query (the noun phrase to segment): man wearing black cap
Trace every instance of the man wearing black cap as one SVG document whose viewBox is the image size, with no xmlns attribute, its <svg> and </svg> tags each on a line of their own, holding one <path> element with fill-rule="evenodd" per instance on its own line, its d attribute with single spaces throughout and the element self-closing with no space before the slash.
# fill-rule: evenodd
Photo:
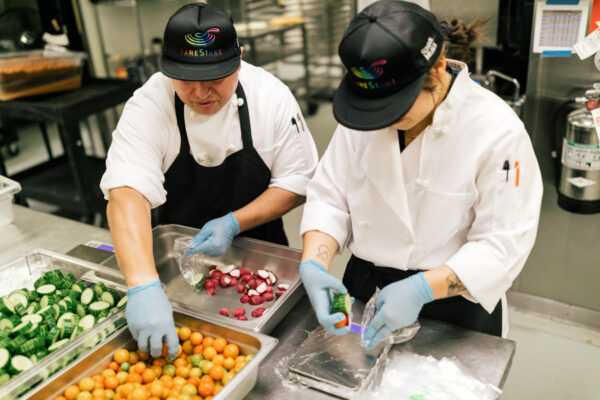
<svg viewBox="0 0 600 400">
<path fill-rule="evenodd" d="M 346 334 L 350 328 L 335 326 L 345 318 L 341 313 L 332 314 L 329 290 L 346 293 L 366 301 L 380 288 L 376 303 L 377 312 L 364 336 L 367 349 L 375 347 L 393 331 L 410 325 L 421 315 L 442 320 L 493 335 L 506 335 L 505 293 L 522 268 L 532 248 L 536 235 L 542 195 L 541 175 L 529 137 L 521 121 L 505 102 L 471 80 L 465 64 L 445 59 L 446 43 L 466 45 L 477 38 L 476 23 L 466 26 L 460 22 L 439 23 L 433 14 L 414 4 L 398 0 L 381 0 L 368 7 L 350 23 L 339 46 L 339 54 L 348 71 L 335 94 L 333 104 L 334 116 L 340 124 L 309 185 L 301 228 L 305 245 L 300 274 L 319 321 L 332 334 Z M 335 252 L 346 246 L 353 252 L 342 281 L 327 273 Z"/>
<path fill-rule="evenodd" d="M 231 16 L 223 10 L 203 3 L 194 3 L 182 7 L 169 20 L 166 27 L 160 69 L 127 103 L 114 134 L 101 187 L 108 201 L 107 213 L 118 262 L 129 286 L 127 312 L 128 324 L 142 351 L 150 350 L 153 356 L 160 354 L 163 339 L 167 343 L 170 355 L 175 356 L 177 343 L 170 304 L 161 288 L 152 254 L 151 208 L 153 223 L 173 223 L 201 228 L 187 252 L 220 256 L 226 252 L 235 236 L 239 234 L 280 244 L 287 245 L 281 216 L 304 201 L 307 185 L 314 172 L 317 162 L 316 149 L 294 97 L 284 84 L 264 70 L 241 61 L 243 49 L 239 44 Z"/>
</svg>

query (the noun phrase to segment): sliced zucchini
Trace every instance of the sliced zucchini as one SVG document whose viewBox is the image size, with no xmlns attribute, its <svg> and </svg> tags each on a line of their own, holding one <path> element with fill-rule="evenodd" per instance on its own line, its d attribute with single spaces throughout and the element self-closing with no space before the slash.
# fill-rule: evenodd
<svg viewBox="0 0 600 400">
<path fill-rule="evenodd" d="M 2 370 L 0 370 L 0 386 L 4 384 L 10 380 L 10 376 L 6 371 Z"/>
<path fill-rule="evenodd" d="M 113 296 L 110 292 L 106 291 L 108 292 L 103 292 L 100 296 L 100 300 L 107 302 L 110 306 L 113 306 L 115 304 L 115 300 Z"/>
<path fill-rule="evenodd" d="M 92 329 L 95 324 L 95 317 L 92 315 L 88 314 L 81 318 L 81 319 L 78 324 L 78 326 L 82 328 L 84 332 L 85 331 Z"/>
<path fill-rule="evenodd" d="M 76 282 L 71 286 L 71 290 L 81 294 L 85 288 L 85 285 L 81 282 Z"/>
<path fill-rule="evenodd" d="M 55 343 L 49 346 L 48 349 L 49 352 L 53 352 L 59 349 L 65 345 L 70 341 L 68 340 L 70 339 L 66 338 L 55 342 Z"/>
<path fill-rule="evenodd" d="M 31 329 L 33 325 L 31 321 L 24 321 L 19 324 L 13 328 L 11 332 L 11 336 L 17 336 L 23 334 Z"/>
<path fill-rule="evenodd" d="M 46 284 L 37 288 L 36 291 L 40 296 L 49 295 L 56 293 L 56 286 L 52 284 Z"/>
<path fill-rule="evenodd" d="M 83 291 L 80 298 L 80 302 L 85 305 L 87 305 L 91 304 L 95 296 L 93 289 L 89 288 L 87 288 L 83 290 Z"/>
<path fill-rule="evenodd" d="M 3 369 L 9 365 L 10 355 L 9 351 L 5 348 L 0 348 L 0 369 Z"/>
<path fill-rule="evenodd" d="M 70 341 L 74 340 L 77 336 L 81 335 L 84 331 L 84 329 L 80 326 L 76 326 L 73 330 L 71 335 L 69 339 Z"/>
<path fill-rule="evenodd" d="M 52 308 L 52 307 L 47 305 L 39 310 L 37 313 L 38 315 L 42 316 L 43 319 L 47 319 L 55 317 L 54 316 L 54 312 Z"/>
<path fill-rule="evenodd" d="M 9 370 L 14 375 L 27 370 L 33 367 L 33 362 L 27 357 L 21 355 L 17 355 L 11 358 Z"/>
<path fill-rule="evenodd" d="M 100 297 L 102 293 L 107 291 L 108 289 L 104 283 L 102 282 L 97 282 L 93 287 L 94 292 L 98 298 L 99 297 Z"/>
<path fill-rule="evenodd" d="M 39 278 L 34 282 L 34 288 L 37 289 L 38 287 L 43 285 L 47 283 L 44 277 L 43 276 Z"/>
<path fill-rule="evenodd" d="M 0 310 L 3 314 L 4 315 L 11 315 L 15 313 L 14 305 L 10 299 L 6 296 L 5 296 L 0 299 Z"/>
<path fill-rule="evenodd" d="M 22 345 L 26 342 L 27 339 L 22 335 L 20 335 L 16 337 L 9 343 L 8 350 L 12 353 L 20 353 L 20 349 Z"/>
<path fill-rule="evenodd" d="M 32 302 L 26 309 L 26 313 L 29 314 L 34 314 L 41 309 L 40 304 L 37 302 Z"/>
<path fill-rule="evenodd" d="M 41 315 L 37 314 L 30 314 L 23 316 L 21 320 L 22 322 L 31 321 L 33 325 L 34 324 L 39 324 L 42 322 L 43 318 Z"/>
<path fill-rule="evenodd" d="M 60 335 L 60 330 L 61 329 L 56 326 L 52 327 L 46 336 L 46 344 L 49 346 L 55 344 L 58 339 Z"/>
<path fill-rule="evenodd" d="M 77 304 L 75 310 L 76 314 L 81 317 L 84 317 L 87 313 L 87 308 L 82 304 Z"/>
<path fill-rule="evenodd" d="M 9 345 L 11 341 L 9 337 L 7 336 L 4 336 L 0 337 L 0 348 L 7 348 Z"/>
<path fill-rule="evenodd" d="M 0 331 L 8 330 L 12 330 L 14 327 L 14 326 L 10 318 L 4 318 L 0 319 Z"/>
<path fill-rule="evenodd" d="M 101 315 L 101 314 L 106 313 L 104 316 L 108 315 L 108 311 L 110 307 L 110 304 L 104 301 L 97 301 L 90 304 L 89 309 L 90 313 L 96 317 L 102 316 Z"/>
</svg>

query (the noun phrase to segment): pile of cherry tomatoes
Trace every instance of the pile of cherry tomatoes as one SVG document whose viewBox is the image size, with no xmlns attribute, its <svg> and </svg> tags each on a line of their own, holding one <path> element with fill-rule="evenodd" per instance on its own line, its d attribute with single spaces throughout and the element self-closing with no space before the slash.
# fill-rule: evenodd
<svg viewBox="0 0 600 400">
<path fill-rule="evenodd" d="M 113 354 L 113 359 L 101 373 L 90 377 L 84 377 L 76 384 L 67 387 L 62 396 L 57 396 L 55 400 L 210 400 L 252 359 L 253 354 L 241 355 L 239 347 L 233 343 L 229 343 L 225 338 L 206 336 L 199 332 L 194 332 L 188 327 L 176 328 L 180 341 L 178 358 L 170 361 L 164 348 L 162 357 L 154 359 L 148 353 L 119 349 Z"/>
</svg>

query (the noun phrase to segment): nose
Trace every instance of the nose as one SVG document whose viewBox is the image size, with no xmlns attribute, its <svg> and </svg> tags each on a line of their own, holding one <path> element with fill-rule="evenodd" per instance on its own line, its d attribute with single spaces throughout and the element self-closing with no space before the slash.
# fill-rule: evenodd
<svg viewBox="0 0 600 400">
<path fill-rule="evenodd" d="M 193 89 L 193 91 L 194 95 L 200 99 L 205 99 L 209 97 L 211 93 L 212 88 L 208 82 L 198 81 L 199 82 L 194 82 Z"/>
</svg>

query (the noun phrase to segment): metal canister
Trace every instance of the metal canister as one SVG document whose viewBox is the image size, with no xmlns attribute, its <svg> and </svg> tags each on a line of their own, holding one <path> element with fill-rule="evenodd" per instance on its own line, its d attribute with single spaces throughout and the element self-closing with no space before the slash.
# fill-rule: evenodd
<svg viewBox="0 0 600 400">
<path fill-rule="evenodd" d="M 586 107 L 568 113 L 566 130 L 563 140 L 561 163 L 561 172 L 558 189 L 558 204 L 563 208 L 574 213 L 590 214 L 600 212 L 600 144 L 594 121 L 593 111 L 597 109 L 600 98 L 600 87 L 586 91 Z"/>
</svg>

